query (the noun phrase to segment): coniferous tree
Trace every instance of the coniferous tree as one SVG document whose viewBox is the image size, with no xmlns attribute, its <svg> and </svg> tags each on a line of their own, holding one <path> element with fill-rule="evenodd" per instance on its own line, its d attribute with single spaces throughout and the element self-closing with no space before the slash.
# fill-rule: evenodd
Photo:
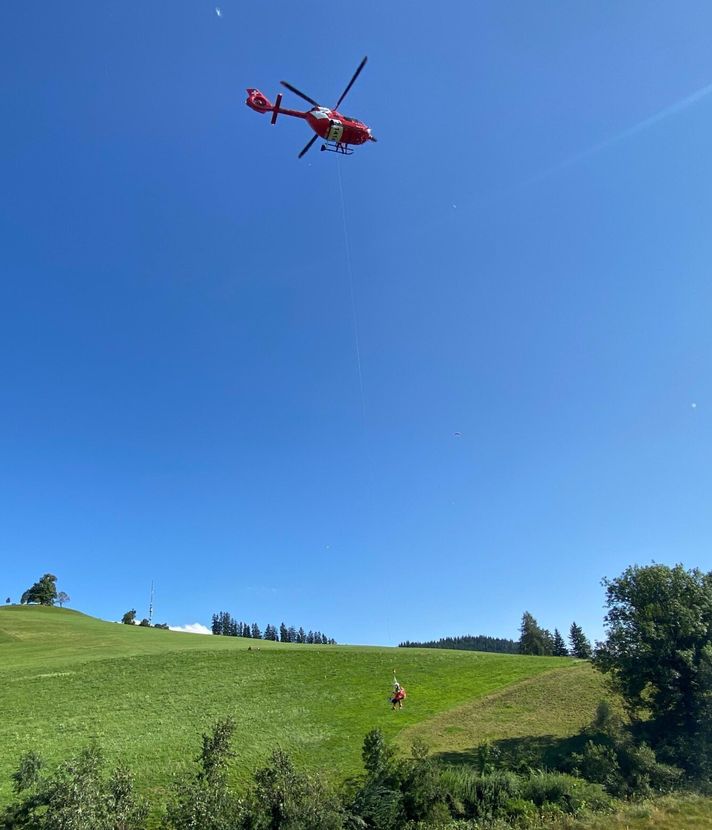
<svg viewBox="0 0 712 830">
<path fill-rule="evenodd" d="M 217 614 L 213 614 L 211 622 L 211 630 L 213 635 L 219 635 L 221 634 L 219 618 Z"/>
<path fill-rule="evenodd" d="M 293 626 L 288 627 L 288 642 L 293 643 L 298 642 L 297 635 L 297 629 Z"/>
<path fill-rule="evenodd" d="M 301 626 L 297 634 L 297 638 L 296 642 L 301 643 L 305 643 L 306 641 L 306 634 L 303 628 Z"/>
<path fill-rule="evenodd" d="M 534 617 L 528 612 L 524 612 L 520 629 L 520 635 L 519 648 L 521 654 L 538 656 L 551 654 L 551 649 L 549 640 L 546 633 L 538 624 Z"/>
<path fill-rule="evenodd" d="M 287 627 L 283 621 L 280 625 L 279 634 L 279 638 L 280 642 L 289 642 L 289 633 Z"/>
<path fill-rule="evenodd" d="M 306 638 L 306 643 L 309 644 L 313 644 L 314 642 L 314 632 L 311 630 L 307 633 Z"/>
<path fill-rule="evenodd" d="M 257 623 L 253 623 L 251 629 L 251 637 L 254 639 L 262 639 L 262 633 Z"/>
<path fill-rule="evenodd" d="M 569 638 L 571 646 L 571 655 L 580 659 L 591 659 L 592 655 L 592 649 L 589 641 L 580 626 L 573 622 L 571 626 Z"/>
<path fill-rule="evenodd" d="M 247 623 L 243 623 L 243 629 L 242 627 L 243 632 L 242 636 L 246 638 L 251 638 L 251 628 L 249 624 Z"/>
<path fill-rule="evenodd" d="M 552 652 L 554 656 L 568 656 L 569 653 L 564 640 L 557 628 L 555 628 L 553 638 L 553 650 Z"/>
</svg>

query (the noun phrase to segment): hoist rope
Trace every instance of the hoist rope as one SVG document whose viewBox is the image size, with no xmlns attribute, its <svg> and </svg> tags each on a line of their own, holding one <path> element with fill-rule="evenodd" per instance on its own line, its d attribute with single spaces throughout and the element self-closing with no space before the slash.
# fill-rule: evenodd
<svg viewBox="0 0 712 830">
<path fill-rule="evenodd" d="M 341 160 L 337 158 L 336 168 L 340 194 L 344 241 L 346 268 L 348 278 L 352 312 L 352 321 L 354 334 L 355 350 L 358 375 L 364 428 L 366 427 L 366 409 L 360 347 L 358 320 L 356 305 L 353 273 L 349 237 L 347 223 L 343 185 L 341 170 Z"/>
</svg>

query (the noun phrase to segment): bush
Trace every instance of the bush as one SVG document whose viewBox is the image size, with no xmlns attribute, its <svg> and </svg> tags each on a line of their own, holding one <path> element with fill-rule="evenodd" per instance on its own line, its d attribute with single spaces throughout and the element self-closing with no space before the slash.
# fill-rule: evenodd
<svg viewBox="0 0 712 830">
<path fill-rule="evenodd" d="M 611 800 L 600 784 L 589 782 L 564 773 L 554 772 L 535 772 L 522 781 L 521 796 L 533 802 L 538 808 L 547 805 L 554 805 L 560 808 L 564 813 L 575 814 L 584 809 L 601 810 L 609 808 L 611 804 Z"/>
<path fill-rule="evenodd" d="M 119 767 L 106 777 L 102 754 L 96 746 L 90 746 L 59 766 L 51 776 L 43 777 L 41 773 L 43 766 L 42 759 L 33 752 L 24 756 L 13 778 L 15 792 L 21 798 L 6 809 L 0 821 L 0 826 L 9 830 L 120 830 L 143 830 L 148 809 L 134 796 L 132 775 L 128 769 Z"/>
<path fill-rule="evenodd" d="M 625 730 L 612 737 L 599 736 L 598 740 L 589 740 L 581 753 L 572 755 L 570 761 L 572 771 L 589 781 L 600 784 L 613 796 L 621 798 L 642 798 L 657 794 L 669 792 L 680 786 L 683 779 L 683 772 L 679 769 L 660 762 L 652 749 L 646 743 L 636 743 L 631 735 Z"/>
<path fill-rule="evenodd" d="M 368 827 L 374 830 L 401 830 L 405 822 L 405 818 L 402 795 L 399 789 L 383 784 L 371 778 L 362 785 L 351 800 L 349 806 L 349 811 L 353 818 L 360 819 L 362 824 L 355 822 L 354 826 Z"/>
<path fill-rule="evenodd" d="M 392 774 L 395 752 L 393 748 L 386 740 L 380 729 L 374 729 L 365 735 L 362 750 L 362 758 L 365 770 L 369 776 L 382 778 L 387 774 Z"/>
<path fill-rule="evenodd" d="M 405 816 L 412 821 L 439 822 L 450 817 L 450 812 L 446 805 L 446 794 L 442 782 L 440 765 L 429 757 L 427 747 L 420 741 L 413 745 L 411 758 L 403 762 L 400 769 L 400 787 L 403 797 L 403 805 Z"/>
<path fill-rule="evenodd" d="M 196 773 L 187 776 L 175 786 L 173 800 L 169 803 L 163 825 L 168 830 L 231 830 L 240 826 L 243 816 L 242 802 L 229 789 L 227 779 L 228 764 L 233 754 L 230 745 L 235 727 L 234 720 L 227 718 L 217 722 L 211 732 L 203 735 L 201 752 L 197 760 L 200 767 Z"/>
<path fill-rule="evenodd" d="M 454 815 L 459 818 L 490 819 L 498 818 L 507 814 L 507 805 L 521 794 L 521 780 L 516 774 L 507 772 L 498 772 L 482 775 L 469 768 L 446 768 L 441 774 L 441 782 Z"/>
<path fill-rule="evenodd" d="M 324 786 L 319 779 L 296 770 L 287 754 L 280 749 L 273 753 L 267 766 L 257 771 L 254 776 L 255 786 L 250 798 L 244 826 L 250 830 L 341 830 L 344 825 L 344 813 L 335 795 Z"/>
</svg>

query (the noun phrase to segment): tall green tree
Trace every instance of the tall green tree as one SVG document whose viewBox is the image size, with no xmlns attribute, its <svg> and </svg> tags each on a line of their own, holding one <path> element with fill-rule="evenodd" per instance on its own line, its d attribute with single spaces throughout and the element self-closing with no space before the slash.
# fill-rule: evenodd
<svg viewBox="0 0 712 830">
<path fill-rule="evenodd" d="M 124 624 L 131 625 L 135 624 L 136 614 L 136 609 L 131 609 L 124 614 L 121 621 Z"/>
<path fill-rule="evenodd" d="M 230 787 L 228 777 L 229 764 L 234 754 L 230 748 L 235 726 L 233 719 L 227 718 L 217 722 L 211 732 L 203 735 L 202 750 L 198 758 L 199 770 L 179 782 L 169 803 L 163 827 L 173 830 L 230 830 L 245 826 L 243 822 L 243 809 L 241 801 Z"/>
<path fill-rule="evenodd" d="M 569 652 L 562 636 L 557 628 L 555 628 L 553 638 L 553 647 L 552 652 L 554 656 L 568 656 Z"/>
<path fill-rule="evenodd" d="M 530 655 L 551 655 L 551 638 L 545 630 L 540 627 L 534 617 L 528 612 L 524 612 L 520 628 L 520 632 L 519 649 L 521 654 Z"/>
<path fill-rule="evenodd" d="M 712 573 L 656 564 L 643 567 L 631 566 L 617 579 L 604 581 L 608 611 L 605 620 L 607 637 L 597 650 L 593 665 L 609 676 L 614 687 L 623 697 L 631 717 L 638 720 L 653 744 L 663 755 L 694 774 L 708 778 L 712 776 Z"/>
<path fill-rule="evenodd" d="M 288 755 L 282 750 L 278 749 L 271 754 L 266 766 L 256 771 L 254 775 L 254 785 L 247 801 L 247 821 L 240 826 L 256 830 L 342 830 L 344 823 L 343 809 L 337 796 L 324 785 L 319 778 L 297 770 Z M 365 828 L 365 823 L 360 825 Z"/>
<path fill-rule="evenodd" d="M 579 659 L 591 660 L 592 654 L 592 648 L 590 642 L 579 625 L 574 621 L 571 626 L 570 631 L 569 638 L 571 649 L 571 655 Z"/>
<path fill-rule="evenodd" d="M 44 575 L 38 581 L 22 594 L 21 601 L 22 604 L 31 603 L 38 603 L 45 606 L 52 606 L 57 599 L 56 576 L 48 573 Z"/>
</svg>

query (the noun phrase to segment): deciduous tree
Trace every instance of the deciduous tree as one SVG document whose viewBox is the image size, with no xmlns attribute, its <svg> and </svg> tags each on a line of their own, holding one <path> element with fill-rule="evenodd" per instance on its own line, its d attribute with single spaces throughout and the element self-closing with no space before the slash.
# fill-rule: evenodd
<svg viewBox="0 0 712 830">
<path fill-rule="evenodd" d="M 38 603 L 45 606 L 52 606 L 57 599 L 56 576 L 48 573 L 42 576 L 40 580 L 23 593 L 21 600 L 21 604 L 32 603 Z"/>
<path fill-rule="evenodd" d="M 594 665 L 609 676 L 616 690 L 622 695 L 631 716 L 639 721 L 656 748 L 662 751 L 664 757 L 702 777 L 712 776 L 712 572 L 657 565 L 629 567 L 618 579 L 604 581 L 607 596 L 606 639 L 597 649 Z"/>
</svg>

